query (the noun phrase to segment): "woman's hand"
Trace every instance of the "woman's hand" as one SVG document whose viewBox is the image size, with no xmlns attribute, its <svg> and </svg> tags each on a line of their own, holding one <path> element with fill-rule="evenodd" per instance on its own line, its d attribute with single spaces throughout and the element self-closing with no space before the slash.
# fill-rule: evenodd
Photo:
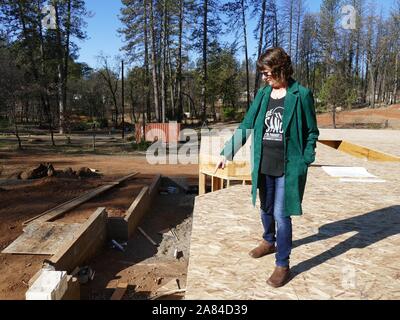
<svg viewBox="0 0 400 320">
<path fill-rule="evenodd" d="M 218 169 L 222 169 L 223 170 L 225 168 L 227 160 L 226 159 L 223 155 L 217 162 L 214 173 L 215 174 L 217 173 Z"/>
</svg>

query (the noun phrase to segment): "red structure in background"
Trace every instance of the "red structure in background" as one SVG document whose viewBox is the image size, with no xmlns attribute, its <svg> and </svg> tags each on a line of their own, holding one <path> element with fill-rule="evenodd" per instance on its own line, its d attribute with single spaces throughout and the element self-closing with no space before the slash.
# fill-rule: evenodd
<svg viewBox="0 0 400 320">
<path fill-rule="evenodd" d="M 179 140 L 180 132 L 181 128 L 181 124 L 174 122 L 168 123 L 150 123 L 145 126 L 145 140 L 149 142 L 160 141 L 164 143 L 177 143 Z M 137 143 L 141 141 L 143 137 L 143 125 L 137 123 L 135 135 Z"/>
</svg>

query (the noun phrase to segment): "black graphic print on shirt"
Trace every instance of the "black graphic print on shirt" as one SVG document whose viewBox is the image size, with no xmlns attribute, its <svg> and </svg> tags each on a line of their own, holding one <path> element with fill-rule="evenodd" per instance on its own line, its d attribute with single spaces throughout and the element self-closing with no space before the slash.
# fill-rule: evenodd
<svg viewBox="0 0 400 320">
<path fill-rule="evenodd" d="M 281 176 L 284 172 L 284 142 L 283 135 L 284 137 L 283 120 L 284 106 L 285 98 L 279 99 L 273 99 L 271 98 L 269 102 L 265 118 L 264 127 L 264 132 L 262 144 L 263 145 L 262 154 L 261 167 L 260 169 L 261 173 L 273 176 Z"/>
<path fill-rule="evenodd" d="M 283 109 L 282 105 L 271 110 L 268 110 L 266 115 L 265 122 L 265 132 L 263 140 L 276 141 L 283 141 L 283 127 L 282 125 Z"/>
</svg>

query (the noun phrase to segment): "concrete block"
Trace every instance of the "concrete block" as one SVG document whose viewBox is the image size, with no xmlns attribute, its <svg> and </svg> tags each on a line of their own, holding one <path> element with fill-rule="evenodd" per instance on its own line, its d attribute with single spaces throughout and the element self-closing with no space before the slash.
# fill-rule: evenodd
<svg viewBox="0 0 400 320">
<path fill-rule="evenodd" d="M 67 278 L 67 273 L 64 271 L 59 271 L 43 270 L 39 276 L 26 293 L 26 300 L 61 300 L 66 291 L 68 287 Z"/>
</svg>

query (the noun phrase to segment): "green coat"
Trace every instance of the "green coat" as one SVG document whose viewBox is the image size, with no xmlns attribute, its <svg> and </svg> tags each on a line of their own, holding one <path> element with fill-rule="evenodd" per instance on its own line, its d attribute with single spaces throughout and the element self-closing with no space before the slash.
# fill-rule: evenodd
<svg viewBox="0 0 400 320">
<path fill-rule="evenodd" d="M 301 205 L 304 193 L 307 178 L 308 166 L 315 161 L 315 149 L 319 134 L 316 118 L 313 95 L 310 90 L 302 86 L 294 80 L 290 79 L 284 106 L 283 123 L 285 158 L 285 216 L 295 216 L 302 215 L 302 209 Z M 254 100 L 240 125 L 232 137 L 225 145 L 221 153 L 229 160 L 232 160 L 237 151 L 245 144 L 251 132 L 250 129 L 255 129 L 252 136 L 251 153 L 252 185 L 252 202 L 255 207 L 257 190 L 260 186 L 259 171 L 262 152 L 262 141 L 265 117 L 272 89 L 269 85 L 259 90 Z"/>
</svg>

